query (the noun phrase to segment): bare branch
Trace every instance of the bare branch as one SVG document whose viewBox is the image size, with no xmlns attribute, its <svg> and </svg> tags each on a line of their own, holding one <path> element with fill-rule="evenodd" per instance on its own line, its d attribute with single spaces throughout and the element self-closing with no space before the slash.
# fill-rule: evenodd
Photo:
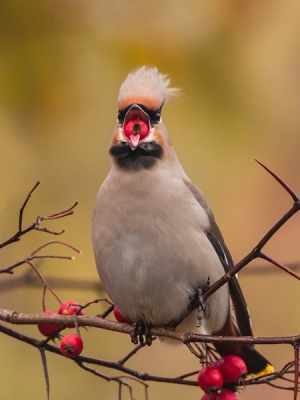
<svg viewBox="0 0 300 400">
<path fill-rule="evenodd" d="M 40 224 L 45 220 L 52 220 L 65 217 L 69 215 L 72 215 L 74 211 L 73 211 L 76 206 L 79 202 L 75 202 L 72 206 L 65 210 L 52 214 L 48 216 L 37 217 L 34 223 L 23 229 L 22 224 L 23 226 L 23 214 L 26 206 L 32 194 L 41 182 L 37 182 L 33 188 L 29 192 L 23 204 L 20 209 L 19 217 L 18 230 L 15 234 L 8 239 L 1 243 L 0 244 L 0 249 L 14 242 L 19 241 L 22 236 L 29 232 L 33 230 L 37 230 L 43 232 L 50 233 L 48 234 L 58 235 L 63 234 L 64 230 L 60 231 L 56 231 L 50 230 L 44 227 L 41 227 Z"/>
<path fill-rule="evenodd" d="M 259 164 L 276 179 L 279 183 L 290 195 L 294 201 L 295 202 L 299 202 L 300 200 L 299 196 L 297 196 L 295 192 L 281 179 L 278 175 L 265 165 L 261 162 L 257 160 L 254 160 Z"/>
<path fill-rule="evenodd" d="M 46 384 L 47 400 L 51 399 L 50 398 L 50 386 L 48 370 L 47 365 L 45 351 L 45 349 L 41 347 L 39 348 L 42 360 L 42 362 L 44 374 Z"/>
<path fill-rule="evenodd" d="M 294 345 L 294 362 L 295 366 L 294 383 L 294 400 L 297 400 L 298 391 L 299 383 L 299 345 L 298 343 Z"/>
<path fill-rule="evenodd" d="M 283 215 L 275 224 L 263 237 L 253 249 L 249 252 L 247 256 L 242 259 L 238 264 L 222 277 L 208 288 L 203 295 L 203 301 L 207 300 L 213 293 L 230 280 L 232 276 L 236 274 L 243 268 L 256 258 L 259 258 L 261 254 L 261 250 L 282 226 L 300 210 L 300 198 L 295 193 L 287 184 L 273 172 L 266 167 L 260 163 L 285 189 L 292 197 L 294 201 L 294 203 L 290 210 Z M 198 302 L 195 302 L 194 308 L 198 307 Z"/>
<path fill-rule="evenodd" d="M 38 181 L 35 185 L 30 191 L 27 196 L 23 204 L 20 209 L 19 216 L 19 227 L 18 232 L 22 232 L 22 231 L 23 213 L 26 206 L 29 200 L 30 199 L 32 194 L 35 190 L 40 184 L 40 181 Z"/>
<path fill-rule="evenodd" d="M 284 336 L 280 337 L 276 336 L 263 336 L 259 337 L 249 336 L 224 336 L 202 335 L 190 332 L 181 332 L 163 328 L 153 328 L 151 331 L 152 335 L 165 337 L 187 343 L 228 343 L 235 342 L 251 344 L 287 344 L 294 345 L 300 343 L 300 335 Z M 74 322 L 74 316 L 57 315 L 27 314 L 19 313 L 16 311 L 0 309 L 0 320 L 19 325 L 34 325 L 42 323 L 53 324 L 59 324 L 63 326 L 71 325 L 69 324 Z M 77 316 L 78 322 L 78 326 L 85 326 L 94 327 L 121 333 L 130 334 L 133 328 L 132 325 L 111 321 L 95 316 Z"/>
<path fill-rule="evenodd" d="M 75 251 L 79 254 L 81 254 L 81 250 L 78 249 L 66 243 L 59 241 L 49 241 L 36 249 L 28 256 L 22 260 L 19 261 L 9 266 L 2 269 L 0 269 L 0 274 L 3 273 L 13 274 L 13 269 L 21 265 L 28 263 L 28 264 L 32 261 L 36 259 L 46 259 L 50 258 L 59 259 L 72 260 L 76 259 L 72 256 L 68 256 L 48 255 L 36 255 L 39 251 L 43 249 L 47 246 L 54 244 L 59 244 L 67 247 Z"/>
<path fill-rule="evenodd" d="M 275 260 L 267 255 L 261 251 L 259 257 L 266 260 L 291 275 L 297 279 L 300 280 L 300 276 L 296 273 L 283 264 Z"/>
</svg>

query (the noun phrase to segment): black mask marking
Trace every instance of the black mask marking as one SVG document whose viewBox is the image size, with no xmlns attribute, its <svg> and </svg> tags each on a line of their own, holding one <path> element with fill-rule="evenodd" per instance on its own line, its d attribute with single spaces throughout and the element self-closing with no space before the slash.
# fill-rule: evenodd
<svg viewBox="0 0 300 400">
<path fill-rule="evenodd" d="M 141 104 L 135 104 L 138 106 L 149 116 L 150 120 L 151 126 L 153 126 L 158 123 L 159 123 L 161 117 L 161 113 L 163 105 L 162 103 L 161 107 L 155 110 L 151 110 Z M 134 104 L 130 104 L 129 106 L 122 110 L 119 110 L 118 113 L 118 122 L 122 125 L 124 121 L 125 116 L 127 112 L 133 105 Z"/>
<path fill-rule="evenodd" d="M 137 147 L 135 150 L 132 150 L 128 144 L 125 142 L 122 144 L 115 145 L 110 148 L 109 152 L 114 158 L 119 167 L 126 170 L 134 170 L 149 169 L 155 165 L 158 160 L 162 158 L 163 154 L 163 148 L 158 144 L 154 142 L 149 142 Z"/>
</svg>

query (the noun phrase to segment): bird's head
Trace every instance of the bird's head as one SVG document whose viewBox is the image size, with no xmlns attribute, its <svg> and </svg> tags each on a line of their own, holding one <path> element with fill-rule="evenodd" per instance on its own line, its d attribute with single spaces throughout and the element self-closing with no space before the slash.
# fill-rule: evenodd
<svg viewBox="0 0 300 400">
<path fill-rule="evenodd" d="M 156 160 L 162 157 L 167 133 L 160 126 L 162 123 L 161 114 L 163 105 L 169 97 L 177 94 L 178 89 L 168 88 L 170 81 L 167 76 L 159 73 L 157 67 L 150 67 L 144 66 L 128 74 L 127 78 L 121 86 L 118 98 L 118 107 L 119 105 L 117 126 L 114 132 L 111 146 L 110 153 L 116 160 L 119 166 L 133 169 L 148 168 L 155 164 Z"/>
</svg>

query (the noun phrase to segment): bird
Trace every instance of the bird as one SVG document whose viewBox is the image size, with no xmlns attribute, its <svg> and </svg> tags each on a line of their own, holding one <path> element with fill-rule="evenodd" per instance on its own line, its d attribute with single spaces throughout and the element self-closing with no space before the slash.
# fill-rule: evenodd
<svg viewBox="0 0 300 400">
<path fill-rule="evenodd" d="M 110 170 L 97 195 L 92 220 L 92 239 L 96 265 L 103 287 L 124 317 L 136 323 L 131 339 L 137 344 L 137 336 L 143 344 L 143 332 L 146 336 L 146 344 L 151 345 L 151 327 L 173 327 L 183 332 L 194 332 L 204 335 L 236 336 L 245 335 L 252 336 L 251 322 L 245 300 L 236 276 L 212 294 L 205 303 L 201 304 L 201 295 L 209 285 L 214 283 L 234 266 L 232 258 L 207 200 L 203 194 L 190 180 L 184 171 L 176 155 L 167 129 L 161 116 L 163 106 L 169 99 L 178 95 L 178 89 L 170 88 L 170 78 L 155 67 L 144 65 L 130 72 L 120 88 L 118 99 L 118 114 L 109 148 L 110 160 Z M 234 354 L 239 356 L 245 361 L 249 374 L 257 376 L 273 372 L 273 366 L 253 346 L 233 342 L 215 344 L 220 355 Z M 198 309 L 192 309 L 191 305 L 198 296 L 200 303 Z M 235 319 L 230 304 L 230 297 L 235 311 Z"/>
</svg>

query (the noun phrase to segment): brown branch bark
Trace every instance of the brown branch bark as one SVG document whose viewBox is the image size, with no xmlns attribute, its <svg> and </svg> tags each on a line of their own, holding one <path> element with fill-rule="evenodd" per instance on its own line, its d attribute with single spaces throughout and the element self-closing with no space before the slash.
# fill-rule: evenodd
<svg viewBox="0 0 300 400">
<path fill-rule="evenodd" d="M 224 336 L 200 335 L 190 332 L 181 332 L 163 328 L 153 328 L 151 331 L 152 335 L 165 337 L 180 341 L 183 343 L 190 343 L 194 342 L 205 343 L 226 343 L 235 342 L 253 344 L 287 344 L 294 345 L 300 342 L 300 335 L 282 336 L 281 337 L 269 336 L 254 337 L 250 336 Z M 0 309 L 0 320 L 13 324 L 22 325 L 35 325 L 45 323 L 59 324 L 63 326 L 71 325 L 69 324 L 75 321 L 73 316 L 33 314 L 28 314 L 18 313 L 17 311 Z M 130 334 L 133 328 L 132 325 L 130 325 L 104 319 L 97 316 L 75 316 L 78 322 L 78 326 L 86 326 L 98 328 L 126 334 Z"/>
</svg>

